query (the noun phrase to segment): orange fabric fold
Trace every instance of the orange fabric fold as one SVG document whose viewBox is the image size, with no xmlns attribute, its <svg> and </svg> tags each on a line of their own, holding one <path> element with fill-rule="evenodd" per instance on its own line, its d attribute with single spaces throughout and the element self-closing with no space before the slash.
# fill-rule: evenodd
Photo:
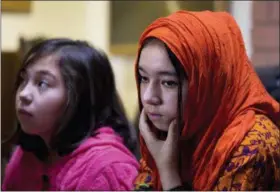
<svg viewBox="0 0 280 192">
<path fill-rule="evenodd" d="M 206 11 L 198 12 L 178 11 L 166 17 L 160 18 L 156 20 L 145 29 L 141 36 L 139 41 L 138 60 L 142 44 L 149 37 L 156 37 L 165 43 L 177 57 L 183 66 L 188 76 L 188 92 L 187 101 L 185 105 L 186 110 L 184 116 L 185 122 L 181 137 L 181 163 L 180 168 L 183 181 L 191 182 L 195 190 L 211 190 L 215 184 L 224 165 L 229 158 L 232 151 L 238 147 L 246 134 L 254 124 L 254 119 L 256 114 L 262 114 L 267 116 L 279 126 L 279 122 L 280 113 L 279 104 L 268 94 L 253 68 L 247 56 L 242 36 L 239 28 L 232 16 L 225 12 L 216 12 Z M 147 166 L 152 170 L 152 177 L 154 188 L 158 190 L 162 189 L 157 169 L 141 135 L 140 137 L 141 152 L 143 160 L 147 162 Z M 137 77 L 137 61 L 135 71 Z"/>
</svg>

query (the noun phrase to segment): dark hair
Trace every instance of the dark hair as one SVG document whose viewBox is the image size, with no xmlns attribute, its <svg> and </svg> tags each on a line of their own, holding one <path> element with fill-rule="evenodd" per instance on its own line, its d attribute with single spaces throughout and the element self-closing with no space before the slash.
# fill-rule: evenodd
<svg viewBox="0 0 280 192">
<path fill-rule="evenodd" d="M 169 58 L 171 62 L 175 69 L 176 73 L 178 77 L 178 85 L 179 83 L 178 90 L 178 101 L 177 105 L 178 109 L 178 118 L 179 126 L 182 127 L 183 125 L 183 116 L 182 118 L 183 113 L 182 104 L 181 106 L 182 98 L 182 81 L 187 78 L 187 74 L 186 74 L 182 64 L 181 63 L 177 57 L 165 43 L 159 39 L 155 37 L 147 37 L 149 38 L 145 39 L 140 49 L 137 63 L 138 66 L 140 55 L 143 49 L 144 48 L 150 43 L 153 41 L 159 41 L 163 43 L 167 52 Z M 142 108 L 142 104 L 140 99 L 140 95 L 138 95 L 138 101 L 140 105 L 139 104 L 140 111 Z M 138 82 L 140 82 L 140 75 L 137 69 L 137 76 Z M 139 83 L 138 84 L 137 82 L 138 90 L 140 90 Z"/>
<path fill-rule="evenodd" d="M 123 106 L 116 89 L 114 75 L 109 61 L 105 53 L 96 49 L 84 41 L 76 41 L 65 38 L 59 39 L 51 39 L 43 41 L 32 48 L 24 57 L 22 66 L 17 76 L 16 85 L 17 90 L 22 80 L 19 74 L 23 70 L 29 65 L 34 63 L 43 58 L 49 56 L 54 56 L 60 69 L 62 76 L 64 80 L 67 92 L 67 104 L 65 113 L 58 126 L 59 127 L 52 136 L 50 144 L 51 149 L 57 151 L 59 155 L 64 155 L 71 152 L 86 138 L 93 135 L 98 128 L 104 126 L 111 126 L 124 140 L 125 145 L 134 153 L 136 152 L 136 135 L 125 114 Z M 28 134 L 19 129 L 20 133 L 18 142 L 23 149 L 34 152 L 39 159 L 44 160 L 48 155 L 48 150 L 46 145 L 40 137 Z"/>
</svg>

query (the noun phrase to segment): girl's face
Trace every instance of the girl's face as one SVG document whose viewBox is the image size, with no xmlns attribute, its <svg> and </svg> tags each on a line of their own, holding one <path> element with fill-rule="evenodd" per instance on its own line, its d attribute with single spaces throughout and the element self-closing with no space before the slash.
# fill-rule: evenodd
<svg viewBox="0 0 280 192">
<path fill-rule="evenodd" d="M 178 110 L 178 100 L 179 80 L 176 73 L 175 69 L 170 60 L 164 44 L 159 41 L 152 41 L 143 48 L 140 56 L 139 61 L 140 87 L 140 95 L 143 108 L 146 114 L 149 119 L 157 129 L 164 131 L 168 131 L 168 128 L 172 120 L 176 119 Z M 182 102 L 180 105 L 184 105 L 186 101 L 187 89 L 187 81 L 186 79 L 182 81 Z"/>
<path fill-rule="evenodd" d="M 49 56 L 41 59 L 34 63 L 27 66 L 24 71 L 20 73 L 21 82 L 17 90 L 16 97 L 16 110 L 17 116 L 21 125 L 22 130 L 27 133 L 41 136 L 46 142 L 48 142 L 53 131 L 58 126 L 58 121 L 61 117 L 64 111 L 66 104 L 67 99 L 66 94 L 66 90 L 62 76 L 59 67 L 55 61 L 54 57 Z"/>
</svg>

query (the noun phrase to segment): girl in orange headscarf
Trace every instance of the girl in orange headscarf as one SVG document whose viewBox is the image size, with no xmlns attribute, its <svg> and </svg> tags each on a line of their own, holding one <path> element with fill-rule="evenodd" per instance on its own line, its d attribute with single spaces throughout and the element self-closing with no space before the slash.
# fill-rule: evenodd
<svg viewBox="0 0 280 192">
<path fill-rule="evenodd" d="M 136 189 L 144 190 L 148 189 L 159 190 L 179 189 L 206 190 L 280 190 L 280 141 L 279 125 L 280 110 L 279 104 L 268 94 L 254 70 L 248 58 L 240 30 L 233 18 L 228 13 L 207 11 L 197 12 L 178 11 L 167 17 L 157 19 L 145 29 L 139 41 L 139 48 L 136 65 L 136 76 L 141 114 L 139 126 L 141 134 L 140 139 L 142 157 L 140 174 L 135 182 Z"/>
</svg>

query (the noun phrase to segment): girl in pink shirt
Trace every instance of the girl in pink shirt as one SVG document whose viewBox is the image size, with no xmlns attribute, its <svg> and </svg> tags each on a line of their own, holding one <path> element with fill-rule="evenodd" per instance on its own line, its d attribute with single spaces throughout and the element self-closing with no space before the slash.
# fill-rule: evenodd
<svg viewBox="0 0 280 192">
<path fill-rule="evenodd" d="M 28 52 L 19 71 L 16 82 L 16 110 L 19 123 L 18 136 L 18 144 L 6 168 L 4 180 L 2 186 L 2 190 L 31 190 L 65 190 L 129 190 L 133 189 L 133 182 L 138 173 L 138 163 L 134 155 L 136 151 L 136 134 L 129 125 L 115 87 L 114 76 L 108 59 L 105 54 L 97 50 L 85 42 L 66 39 L 50 39 L 38 44 Z"/>
</svg>

